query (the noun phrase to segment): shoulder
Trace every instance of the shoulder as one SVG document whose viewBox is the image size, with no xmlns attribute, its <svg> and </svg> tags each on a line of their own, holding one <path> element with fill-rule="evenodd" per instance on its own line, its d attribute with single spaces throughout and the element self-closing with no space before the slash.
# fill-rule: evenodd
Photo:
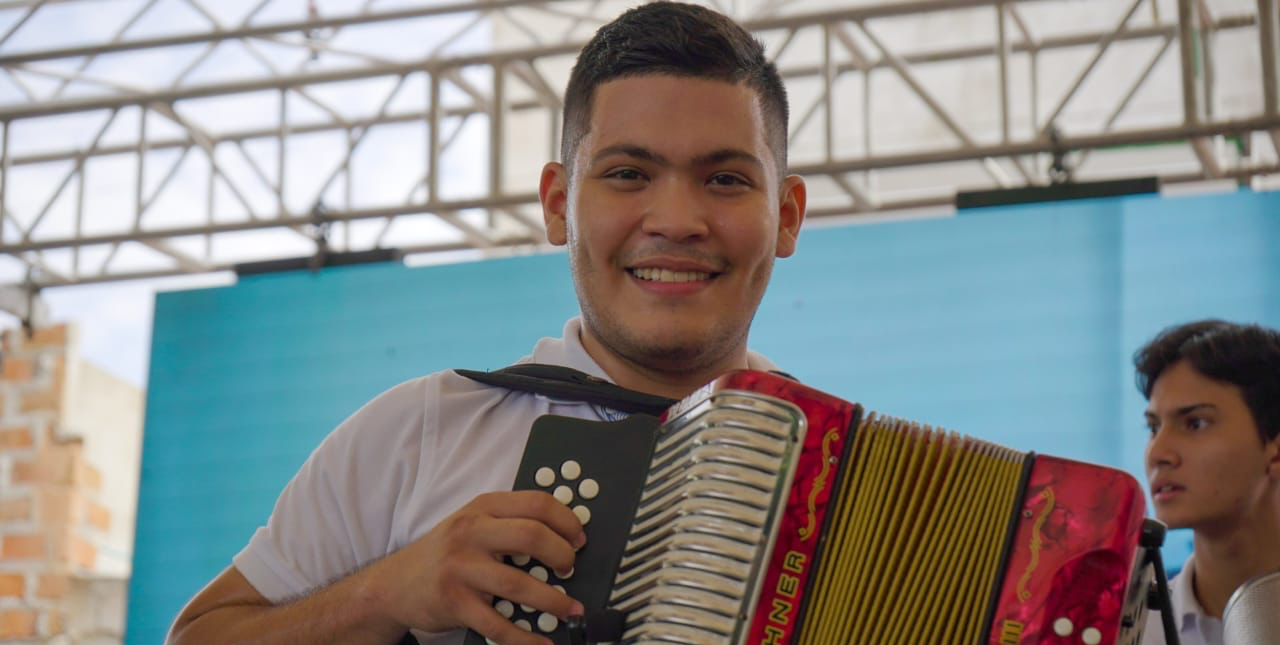
<svg viewBox="0 0 1280 645">
<path fill-rule="evenodd" d="M 455 427 L 462 421 L 475 415 L 476 411 L 497 405 L 505 392 L 479 384 L 446 370 L 405 381 L 385 390 L 363 405 L 332 430 L 316 448 L 304 469 L 318 470 L 329 475 L 346 472 L 360 480 L 380 481 L 391 472 L 410 480 L 417 477 L 423 454 L 430 454 L 437 442 L 440 429 Z"/>
<path fill-rule="evenodd" d="M 366 403 L 339 425 L 334 434 L 358 432 L 388 433 L 421 431 L 444 413 L 483 406 L 486 402 L 499 400 L 504 392 L 460 376 L 452 370 L 444 370 L 406 381 L 387 389 Z"/>
</svg>

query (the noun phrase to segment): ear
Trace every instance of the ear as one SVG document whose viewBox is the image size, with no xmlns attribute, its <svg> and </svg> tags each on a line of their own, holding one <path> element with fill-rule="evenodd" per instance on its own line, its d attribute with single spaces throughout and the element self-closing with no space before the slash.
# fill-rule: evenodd
<svg viewBox="0 0 1280 645">
<path fill-rule="evenodd" d="M 568 177 L 566 168 L 558 162 L 549 162 L 543 167 L 539 187 L 539 196 L 542 207 L 547 239 L 550 244 L 563 247 L 567 241 L 567 225 L 566 218 L 568 198 Z"/>
<path fill-rule="evenodd" d="M 776 246 L 776 257 L 783 258 L 791 256 L 795 251 L 798 235 L 805 215 L 807 194 L 804 181 L 800 176 L 792 175 L 784 179 L 780 196 L 779 217 L 779 227 Z"/>
</svg>

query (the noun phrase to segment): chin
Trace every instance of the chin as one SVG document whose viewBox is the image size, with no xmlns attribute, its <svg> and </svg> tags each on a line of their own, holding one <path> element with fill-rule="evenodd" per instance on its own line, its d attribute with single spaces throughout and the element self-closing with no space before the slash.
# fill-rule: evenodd
<svg viewBox="0 0 1280 645">
<path fill-rule="evenodd" d="M 1191 528 L 1194 523 L 1188 521 L 1184 518 L 1177 515 L 1164 514 L 1156 513 L 1156 518 L 1167 526 L 1171 530 Z"/>
<path fill-rule="evenodd" d="M 715 363 L 724 352 L 725 340 L 708 333 L 673 333 L 674 329 L 654 330 L 632 330 L 624 331 L 624 337 L 616 339 L 613 349 L 630 360 L 647 368 L 664 372 L 685 372 L 701 370 Z"/>
<path fill-rule="evenodd" d="M 706 362 L 707 344 L 688 339 L 664 339 L 646 342 L 639 341 L 632 343 L 630 349 L 631 359 L 651 369 L 669 372 L 687 371 L 698 367 Z"/>
</svg>

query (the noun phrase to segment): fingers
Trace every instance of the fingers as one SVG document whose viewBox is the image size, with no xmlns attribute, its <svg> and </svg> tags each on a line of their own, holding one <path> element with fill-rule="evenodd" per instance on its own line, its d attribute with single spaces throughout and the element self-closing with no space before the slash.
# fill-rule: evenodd
<svg viewBox="0 0 1280 645">
<path fill-rule="evenodd" d="M 522 569 L 502 562 L 503 555 L 528 555 L 562 577 L 574 568 L 575 548 L 584 545 L 586 536 L 575 514 L 549 494 L 537 490 L 484 494 L 461 508 L 397 555 L 383 560 L 374 568 L 380 585 L 392 590 L 389 595 L 398 599 L 387 611 L 399 623 L 431 632 L 466 626 L 503 645 L 535 645 L 550 643 L 537 634 L 518 628 L 491 606 L 494 597 L 535 609 L 535 615 L 548 614 L 543 621 L 560 620 L 583 612 L 582 605 L 564 594 Z"/>
<path fill-rule="evenodd" d="M 507 555 L 526 555 L 534 558 L 563 575 L 572 570 L 576 550 L 585 545 L 586 535 L 576 515 L 552 496 L 540 491 L 516 491 L 483 495 L 474 500 L 475 510 L 488 521 L 479 521 L 471 532 L 478 545 L 492 553 Z"/>
<path fill-rule="evenodd" d="M 571 615 L 581 615 L 584 610 L 581 604 L 547 584 L 539 581 L 517 568 L 494 562 L 486 566 L 469 567 L 464 583 L 481 592 L 511 602 L 511 610 L 522 604 L 526 611 L 532 608 L 536 617 L 528 627 L 536 630 L 534 621 L 543 621 L 542 628 L 549 630 Z M 461 608 L 460 617 L 463 622 L 488 638 L 505 645 L 533 645 L 546 642 L 543 638 L 514 624 L 511 619 L 503 615 L 488 602 L 481 601 Z"/>
<path fill-rule="evenodd" d="M 478 603 L 474 607 L 470 607 L 459 614 L 462 621 L 488 640 L 505 645 L 552 645 L 552 641 L 547 637 L 536 634 L 517 626 L 513 622 L 499 614 L 490 607 Z"/>
<path fill-rule="evenodd" d="M 537 491 L 514 491 L 482 495 L 475 500 L 475 504 L 482 510 L 497 518 L 521 518 L 539 520 L 576 548 L 580 548 L 585 542 L 586 537 L 581 523 L 570 509 L 545 492 Z"/>
<path fill-rule="evenodd" d="M 561 577 L 566 577 L 573 569 L 576 557 L 576 549 L 560 535 L 552 531 L 539 521 L 524 519 L 491 519 L 477 524 L 473 539 L 476 546 L 489 553 L 516 556 L 523 555 L 531 557 Z"/>
<path fill-rule="evenodd" d="M 467 575 L 467 584 L 484 593 L 510 602 L 534 611 L 548 613 L 561 620 L 571 615 L 582 614 L 584 610 L 582 604 L 546 583 L 538 580 L 515 567 L 494 563 L 493 567 L 474 567 Z"/>
</svg>

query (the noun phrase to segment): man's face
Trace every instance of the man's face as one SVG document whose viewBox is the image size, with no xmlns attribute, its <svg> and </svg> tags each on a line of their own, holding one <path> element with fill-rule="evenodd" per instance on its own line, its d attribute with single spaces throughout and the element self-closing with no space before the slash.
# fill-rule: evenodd
<svg viewBox="0 0 1280 645">
<path fill-rule="evenodd" d="M 1197 371 L 1186 361 L 1180 361 L 1164 371 L 1153 385 L 1146 416 L 1152 434 L 1146 453 L 1146 465 L 1157 517 L 1172 528 L 1189 528 L 1210 534 L 1228 534 L 1249 518 L 1261 516 L 1259 511 L 1277 485 L 1277 455 L 1280 439 L 1262 442 L 1254 420 L 1237 386 L 1210 379 Z"/>
<path fill-rule="evenodd" d="M 548 164 L 541 187 L 549 241 L 567 246 L 587 333 L 618 357 L 647 369 L 680 372 L 711 368 L 744 350 L 750 323 L 768 282 L 774 258 L 791 255 L 803 216 L 804 186 L 798 176 L 781 180 L 769 147 L 757 94 L 746 86 L 713 80 L 647 75 L 602 83 L 595 91 L 589 131 L 579 145 L 570 178 L 559 164 Z"/>
</svg>

